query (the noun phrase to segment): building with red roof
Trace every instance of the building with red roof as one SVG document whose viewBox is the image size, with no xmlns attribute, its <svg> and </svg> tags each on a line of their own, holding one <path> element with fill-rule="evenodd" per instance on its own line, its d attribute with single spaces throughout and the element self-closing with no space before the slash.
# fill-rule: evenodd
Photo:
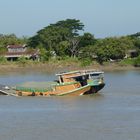
<svg viewBox="0 0 140 140">
<path fill-rule="evenodd" d="M 9 45 L 5 48 L 7 48 L 7 51 L 4 55 L 5 58 L 7 58 L 7 60 L 16 60 L 21 57 L 24 57 L 28 59 L 34 59 L 32 60 L 39 59 L 39 50 L 31 49 L 28 48 L 27 45 Z"/>
</svg>

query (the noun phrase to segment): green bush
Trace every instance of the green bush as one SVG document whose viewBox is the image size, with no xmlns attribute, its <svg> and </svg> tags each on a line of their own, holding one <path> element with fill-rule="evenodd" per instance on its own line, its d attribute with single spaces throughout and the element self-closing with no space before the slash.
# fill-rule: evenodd
<svg viewBox="0 0 140 140">
<path fill-rule="evenodd" d="M 140 54 L 134 61 L 134 66 L 139 67 L 140 67 Z"/>
<path fill-rule="evenodd" d="M 18 62 L 19 64 L 23 64 L 23 65 L 28 63 L 28 60 L 23 56 L 18 58 Z"/>
<path fill-rule="evenodd" d="M 119 62 L 120 65 L 134 65 L 134 59 L 128 58 L 126 59 L 124 59 Z"/>
<path fill-rule="evenodd" d="M 5 57 L 1 56 L 0 57 L 0 63 L 6 63 L 7 61 L 7 59 Z"/>
<path fill-rule="evenodd" d="M 43 49 L 42 48 L 40 56 L 40 60 L 41 62 L 45 62 L 49 60 L 51 57 L 52 56 L 50 51 L 45 51 L 47 50 Z"/>
<path fill-rule="evenodd" d="M 92 61 L 91 59 L 85 58 L 86 59 L 82 59 L 81 62 L 81 66 L 83 67 L 91 65 Z"/>
</svg>

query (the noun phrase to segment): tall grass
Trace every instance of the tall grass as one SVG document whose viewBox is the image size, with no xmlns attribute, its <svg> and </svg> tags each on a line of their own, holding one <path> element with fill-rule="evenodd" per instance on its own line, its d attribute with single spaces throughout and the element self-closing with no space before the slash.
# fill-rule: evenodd
<svg viewBox="0 0 140 140">
<path fill-rule="evenodd" d="M 130 58 L 125 59 L 121 60 L 118 64 L 123 66 L 124 65 L 125 66 L 130 65 L 134 65 L 134 63 L 135 59 L 133 58 L 134 59 Z"/>
<path fill-rule="evenodd" d="M 0 57 L 0 64 L 6 64 L 7 63 L 7 59 L 5 57 L 1 56 Z"/>
</svg>

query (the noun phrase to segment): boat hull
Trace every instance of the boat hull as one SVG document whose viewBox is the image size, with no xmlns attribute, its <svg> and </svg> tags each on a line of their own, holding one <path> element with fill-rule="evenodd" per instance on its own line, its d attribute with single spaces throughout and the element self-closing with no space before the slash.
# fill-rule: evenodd
<svg viewBox="0 0 140 140">
<path fill-rule="evenodd" d="M 101 90 L 105 85 L 105 83 L 102 83 L 98 85 L 89 85 L 79 88 L 76 90 L 70 92 L 59 94 L 59 96 L 62 95 L 60 96 L 67 95 L 76 96 L 83 95 L 94 94 Z"/>
<path fill-rule="evenodd" d="M 104 87 L 105 85 L 104 83 L 97 85 L 92 85 L 88 84 L 88 85 L 82 87 L 76 88 L 72 90 L 58 92 L 56 91 L 57 92 L 51 91 L 40 94 L 38 93 L 34 93 L 34 94 L 31 92 L 22 92 L 22 95 L 18 94 L 20 96 L 67 96 L 65 95 L 72 96 L 76 96 L 85 95 L 92 94 L 96 93 Z"/>
<path fill-rule="evenodd" d="M 58 96 L 62 96 L 66 95 L 73 96 L 78 96 L 83 95 L 91 89 L 91 86 L 90 85 L 86 85 L 86 86 L 75 89 L 71 91 L 66 92 L 58 94 L 56 95 Z"/>
<path fill-rule="evenodd" d="M 102 89 L 105 85 L 105 83 L 100 83 L 102 84 L 90 86 L 90 90 L 84 93 L 83 95 L 92 94 L 96 93 Z"/>
</svg>

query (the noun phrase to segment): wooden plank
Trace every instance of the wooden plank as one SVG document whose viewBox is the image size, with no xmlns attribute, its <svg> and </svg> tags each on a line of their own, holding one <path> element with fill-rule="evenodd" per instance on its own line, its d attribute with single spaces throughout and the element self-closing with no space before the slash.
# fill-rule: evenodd
<svg viewBox="0 0 140 140">
<path fill-rule="evenodd" d="M 14 90 L 11 90 L 6 91 L 4 90 L 0 90 L 0 94 L 3 95 L 15 96 L 19 96 L 15 94 L 14 95 Z M 11 92 L 13 91 L 13 93 Z"/>
<path fill-rule="evenodd" d="M 8 86 L 4 85 L 1 85 L 0 83 L 0 94 L 2 95 L 6 95 L 17 96 L 19 96 L 14 93 L 15 91 Z"/>
</svg>

